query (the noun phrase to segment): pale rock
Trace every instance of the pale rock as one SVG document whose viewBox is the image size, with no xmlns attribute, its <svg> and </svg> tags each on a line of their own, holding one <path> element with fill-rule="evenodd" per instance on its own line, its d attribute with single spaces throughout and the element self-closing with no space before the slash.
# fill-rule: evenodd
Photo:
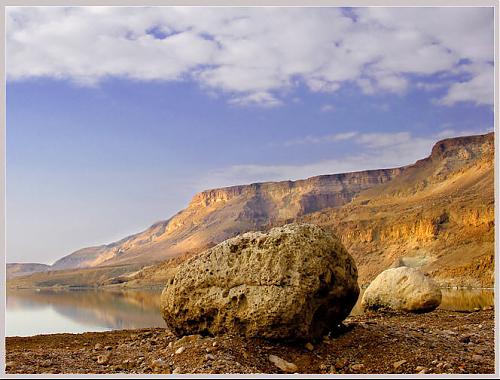
<svg viewBox="0 0 500 380">
<path fill-rule="evenodd" d="M 184 336 L 173 343 L 173 348 L 177 348 L 185 344 L 187 344 L 192 343 L 199 340 L 199 339 L 203 339 L 201 335 L 187 335 L 185 336 Z"/>
<path fill-rule="evenodd" d="M 295 373 L 298 369 L 298 368 L 294 363 L 288 362 L 285 360 L 277 356 L 273 355 L 269 355 L 269 361 L 275 365 L 277 367 L 284 372 L 291 373 Z"/>
<path fill-rule="evenodd" d="M 397 369 L 398 368 L 407 362 L 406 360 L 399 360 L 401 361 L 394 362 L 393 365 L 394 369 Z"/>
<path fill-rule="evenodd" d="M 97 363 L 100 364 L 108 364 L 110 359 L 111 355 L 109 352 L 103 355 L 99 355 L 97 358 Z"/>
<path fill-rule="evenodd" d="M 390 309 L 411 312 L 428 312 L 433 310 L 440 305 L 442 297 L 441 291 L 436 283 L 421 272 L 413 268 L 405 267 L 399 267 L 386 270 L 379 274 L 368 287 L 363 295 L 361 303 L 365 310 Z"/>
<path fill-rule="evenodd" d="M 360 363 L 356 364 L 351 365 L 351 369 L 357 371 L 359 371 L 363 369 L 364 368 L 364 364 Z"/>
<path fill-rule="evenodd" d="M 358 297 L 357 270 L 354 261 L 337 237 L 318 226 L 306 224 L 291 224 L 271 229 L 268 233 L 258 232 L 247 233 L 225 241 L 182 264 L 168 281 L 161 298 L 162 315 L 168 326 L 178 335 L 208 333 L 215 335 L 229 333 L 250 337 L 302 339 L 314 339 L 322 337 L 348 316 Z"/>
</svg>

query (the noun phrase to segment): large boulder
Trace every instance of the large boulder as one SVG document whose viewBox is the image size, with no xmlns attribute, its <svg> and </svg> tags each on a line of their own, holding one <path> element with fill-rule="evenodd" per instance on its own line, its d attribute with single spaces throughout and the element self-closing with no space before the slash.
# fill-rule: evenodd
<svg viewBox="0 0 500 380">
<path fill-rule="evenodd" d="M 252 337 L 306 339 L 315 339 L 325 334 L 337 325 L 349 314 L 359 295 L 356 265 L 338 238 L 317 226 L 306 224 L 290 224 L 285 226 L 271 229 L 268 233 L 250 232 L 225 241 L 181 265 L 176 273 L 169 279 L 161 297 L 161 306 L 163 317 L 169 327 L 178 335 L 202 333 L 214 335 L 227 333 Z"/>
<path fill-rule="evenodd" d="M 416 269 L 408 267 L 398 267 L 386 270 L 379 274 L 371 283 L 365 291 L 362 298 L 361 305 L 366 310 L 389 309 L 400 311 L 415 312 L 428 312 L 433 310 L 439 306 L 441 302 L 442 296 L 440 288 L 431 278 L 427 277 L 420 271 Z"/>
</svg>

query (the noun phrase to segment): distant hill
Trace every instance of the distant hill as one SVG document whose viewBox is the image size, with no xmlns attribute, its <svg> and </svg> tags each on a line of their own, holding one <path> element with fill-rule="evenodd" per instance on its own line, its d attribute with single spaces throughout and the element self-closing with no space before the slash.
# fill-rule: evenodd
<svg viewBox="0 0 500 380">
<path fill-rule="evenodd" d="M 24 276 L 39 272 L 43 272 L 51 269 L 50 265 L 34 263 L 8 263 L 6 266 L 6 275 L 7 279 L 9 279 L 20 276 Z"/>
</svg>

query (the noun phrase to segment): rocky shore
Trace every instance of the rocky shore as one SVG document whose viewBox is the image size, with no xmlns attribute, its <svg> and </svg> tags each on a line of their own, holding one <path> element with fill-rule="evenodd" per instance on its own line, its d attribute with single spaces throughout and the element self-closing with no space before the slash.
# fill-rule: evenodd
<svg viewBox="0 0 500 380">
<path fill-rule="evenodd" d="M 389 373 L 410 374 L 424 373 L 467 374 L 493 374 L 495 370 L 494 310 L 483 310 L 466 313 L 455 312 L 438 309 L 427 314 L 389 313 L 368 313 L 347 318 L 336 332 L 317 341 L 307 342 L 288 342 L 281 340 L 252 339 L 226 335 L 214 337 L 188 336 L 180 339 L 167 329 L 120 330 L 97 333 L 40 335 L 29 337 L 6 337 L 6 370 L 7 374 L 54 373 L 175 373 L 282 373 L 289 372 L 323 374 Z"/>
</svg>

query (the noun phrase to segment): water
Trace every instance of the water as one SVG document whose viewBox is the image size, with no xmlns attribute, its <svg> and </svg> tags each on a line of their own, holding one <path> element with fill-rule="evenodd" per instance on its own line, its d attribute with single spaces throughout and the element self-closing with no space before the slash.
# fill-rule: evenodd
<svg viewBox="0 0 500 380">
<path fill-rule="evenodd" d="M 440 309 L 465 312 L 469 311 L 473 311 L 478 308 L 481 309 L 485 307 L 494 305 L 494 294 L 493 289 L 457 289 L 448 288 L 444 289 L 441 289 L 442 293 L 442 301 L 439 307 Z M 361 300 L 364 290 L 361 290 L 358 300 L 351 313 L 353 315 L 358 315 L 363 313 L 361 305 Z"/>
<path fill-rule="evenodd" d="M 40 334 L 61 333 L 78 333 L 90 331 L 106 331 L 118 329 L 131 329 L 149 327 L 164 327 L 165 324 L 159 312 L 160 292 L 146 291 L 113 291 L 93 290 L 69 291 L 51 291 L 45 290 L 37 291 L 7 291 L 6 326 L 6 336 L 28 336 Z M 475 289 L 443 289 L 443 300 L 440 307 L 448 310 L 469 311 L 487 306 L 493 305 L 494 299 L 493 290 Z M 363 313 L 358 302 L 351 314 Z"/>
</svg>

